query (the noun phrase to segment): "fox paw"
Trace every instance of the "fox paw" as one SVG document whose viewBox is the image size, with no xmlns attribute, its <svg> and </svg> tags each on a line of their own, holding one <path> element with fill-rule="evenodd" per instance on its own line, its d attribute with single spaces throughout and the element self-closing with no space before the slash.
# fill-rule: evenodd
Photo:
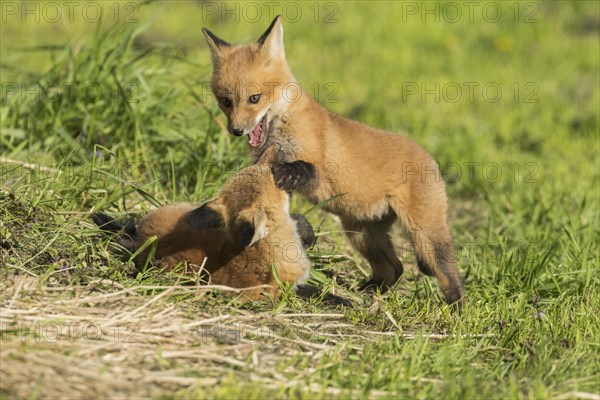
<svg viewBox="0 0 600 400">
<path fill-rule="evenodd" d="M 288 192 L 292 192 L 295 189 L 309 185 L 316 177 L 316 168 L 311 164 L 300 160 L 292 162 L 277 162 L 272 165 L 271 170 L 277 187 Z"/>
<path fill-rule="evenodd" d="M 314 298 L 320 298 L 324 303 L 335 306 L 343 306 L 349 308 L 354 308 L 353 303 L 349 300 L 345 298 L 329 293 L 322 294 L 320 289 L 314 285 L 304 284 L 298 284 L 295 289 L 297 295 L 301 297 L 309 299 Z"/>
<path fill-rule="evenodd" d="M 296 222 L 296 227 L 302 243 L 303 247 L 307 249 L 311 247 L 316 243 L 316 239 L 313 228 L 308 221 L 303 215 L 297 214 L 290 214 L 291 218 Z"/>
<path fill-rule="evenodd" d="M 359 291 L 374 291 L 378 290 L 382 294 L 386 292 L 390 288 L 383 280 L 375 278 L 376 277 L 371 277 L 360 284 L 358 288 Z"/>
</svg>

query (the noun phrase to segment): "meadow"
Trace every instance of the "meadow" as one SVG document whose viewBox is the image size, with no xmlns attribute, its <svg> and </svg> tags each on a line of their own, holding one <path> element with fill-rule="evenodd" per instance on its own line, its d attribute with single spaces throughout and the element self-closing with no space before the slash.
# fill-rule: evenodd
<svg viewBox="0 0 600 400">
<path fill-rule="evenodd" d="M 0 398 L 374 398 L 509 398 L 600 399 L 599 154 L 600 64 L 600 4 L 591 1 L 457 2 L 371 1 L 333 2 L 211 2 L 207 1 L 93 2 L 1 2 L 0 197 Z M 336 219 L 296 196 L 290 209 L 305 214 L 317 231 L 318 242 L 309 252 L 314 265 L 310 279 L 322 289 L 351 299 L 355 308 L 343 308 L 297 297 L 290 289 L 280 300 L 244 304 L 208 287 L 200 287 L 177 271 L 167 274 L 150 267 L 136 272 L 128 253 L 100 234 L 89 218 L 90 212 L 102 210 L 120 217 L 138 217 L 158 206 L 177 201 L 203 202 L 214 196 L 227 177 L 249 162 L 246 140 L 229 135 L 208 84 L 212 67 L 201 28 L 206 27 L 233 44 L 256 41 L 276 14 L 283 14 L 287 60 L 302 86 L 328 109 L 371 125 L 412 137 L 436 158 L 446 181 L 455 251 L 468 296 L 460 314 L 444 304 L 435 281 L 418 273 L 411 247 L 400 229 L 393 233 L 406 270 L 398 285 L 383 295 L 356 291 L 357 285 L 369 274 L 369 267 L 349 245 Z"/>
</svg>

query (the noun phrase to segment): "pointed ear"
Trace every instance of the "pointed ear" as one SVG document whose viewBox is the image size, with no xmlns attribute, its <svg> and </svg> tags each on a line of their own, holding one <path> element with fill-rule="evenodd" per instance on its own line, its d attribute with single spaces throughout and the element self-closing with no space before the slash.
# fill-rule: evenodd
<svg viewBox="0 0 600 400">
<path fill-rule="evenodd" d="M 269 27 L 258 40 L 260 51 L 270 60 L 278 56 L 285 56 L 284 50 L 283 35 L 282 17 L 278 14 L 272 22 Z"/>
<path fill-rule="evenodd" d="M 189 212 L 186 218 L 187 222 L 195 228 L 199 230 L 218 229 L 225 227 L 225 208 L 217 199 L 204 204 L 198 208 Z"/>
<path fill-rule="evenodd" d="M 203 28 L 203 32 L 205 36 L 208 45 L 211 52 L 211 58 L 214 65 L 218 65 L 222 61 L 224 57 L 223 50 L 231 46 L 231 44 L 221 39 L 205 28 Z"/>
<path fill-rule="evenodd" d="M 252 213 L 247 211 L 240 213 L 237 226 L 238 230 L 239 243 L 240 249 L 244 250 L 256 242 L 266 237 L 268 233 L 267 222 L 267 216 L 263 210 L 256 210 Z"/>
</svg>

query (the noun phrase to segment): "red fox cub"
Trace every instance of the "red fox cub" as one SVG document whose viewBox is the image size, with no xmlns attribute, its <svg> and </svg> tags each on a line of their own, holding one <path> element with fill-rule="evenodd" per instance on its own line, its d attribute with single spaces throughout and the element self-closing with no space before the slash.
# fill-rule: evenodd
<svg viewBox="0 0 600 400">
<path fill-rule="evenodd" d="M 132 241 L 126 247 L 133 251 L 140 248 L 149 238 L 157 237 L 157 246 L 154 258 L 160 266 L 169 269 L 186 260 L 191 271 L 203 275 L 213 284 L 225 285 L 236 288 L 250 288 L 242 292 L 245 299 L 250 300 L 260 299 L 262 292 L 268 292 L 275 296 L 281 294 L 270 265 L 274 265 L 280 279 L 285 282 L 302 283 L 308 276 L 310 264 L 303 247 L 315 241 L 311 225 L 300 215 L 290 215 L 288 211 L 289 198 L 287 193 L 276 186 L 268 164 L 256 164 L 240 171 L 224 186 L 217 198 L 200 206 L 188 202 L 164 206 L 150 213 L 136 228 L 130 223 L 124 228 L 105 214 L 99 213 L 92 215 L 94 222 L 105 230 L 130 234 Z M 146 250 L 135 259 L 138 266 L 146 261 L 150 251 Z M 261 285 L 269 286 L 252 288 Z"/>
<path fill-rule="evenodd" d="M 395 221 L 400 220 L 414 244 L 419 268 L 423 273 L 437 277 L 447 303 L 453 303 L 463 298 L 465 294 L 452 251 L 450 231 L 447 222 L 447 194 L 437 164 L 425 150 L 409 138 L 370 127 L 364 124 L 344 118 L 325 109 L 303 92 L 289 93 L 299 87 L 287 63 L 284 50 L 282 21 L 278 15 L 258 41 L 246 46 L 232 45 L 203 29 L 210 50 L 213 65 L 212 88 L 221 109 L 227 117 L 229 132 L 236 136 L 247 135 L 253 159 L 258 160 L 265 151 L 275 144 L 279 146 L 277 161 L 273 167 L 277 183 L 289 191 L 295 190 L 314 203 L 333 198 L 323 208 L 339 217 L 351 243 L 368 261 L 373 275 L 361 285 L 361 289 L 376 287 L 384 291 L 395 283 L 403 273 L 403 267 L 395 252 L 390 236 L 390 230 Z"/>
</svg>

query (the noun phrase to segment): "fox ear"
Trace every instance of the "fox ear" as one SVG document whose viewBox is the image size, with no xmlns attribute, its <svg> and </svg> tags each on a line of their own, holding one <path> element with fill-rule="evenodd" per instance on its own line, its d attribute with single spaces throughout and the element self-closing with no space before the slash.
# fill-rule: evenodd
<svg viewBox="0 0 600 400">
<path fill-rule="evenodd" d="M 267 216 L 263 210 L 256 210 L 252 213 L 247 211 L 240 213 L 239 217 L 240 217 L 239 221 L 237 225 L 239 242 L 240 249 L 244 250 L 256 242 L 264 238 L 268 234 L 267 221 Z"/>
<path fill-rule="evenodd" d="M 203 32 L 205 36 L 207 43 L 211 52 L 211 57 L 212 61 L 215 66 L 219 64 L 223 60 L 224 56 L 223 53 L 223 49 L 231 46 L 231 44 L 221 39 L 207 29 L 203 28 Z"/>
<path fill-rule="evenodd" d="M 188 213 L 186 219 L 189 224 L 196 229 L 201 230 L 216 229 L 225 228 L 224 215 L 224 206 L 217 201 L 213 200 L 204 204 Z"/>
<path fill-rule="evenodd" d="M 269 60 L 274 58 L 279 55 L 284 56 L 283 28 L 282 23 L 282 18 L 279 14 L 272 22 L 269 27 L 258 40 L 259 47 L 261 52 L 266 55 Z"/>
</svg>

